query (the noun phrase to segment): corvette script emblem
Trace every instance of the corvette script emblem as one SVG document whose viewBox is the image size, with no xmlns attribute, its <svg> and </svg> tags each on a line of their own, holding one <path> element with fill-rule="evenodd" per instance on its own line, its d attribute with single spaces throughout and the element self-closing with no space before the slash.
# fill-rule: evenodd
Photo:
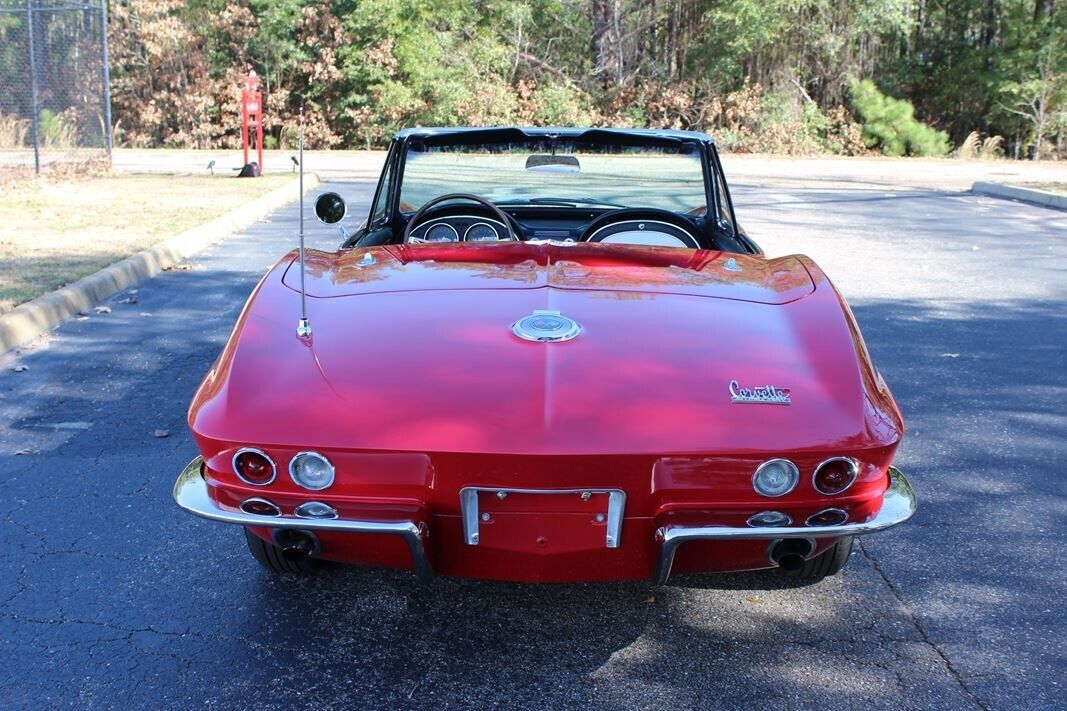
<svg viewBox="0 0 1067 711">
<path fill-rule="evenodd" d="M 760 387 L 742 388 L 737 380 L 732 380 L 729 385 L 729 390 L 732 403 L 757 404 L 791 405 L 790 390 L 769 385 Z"/>
</svg>

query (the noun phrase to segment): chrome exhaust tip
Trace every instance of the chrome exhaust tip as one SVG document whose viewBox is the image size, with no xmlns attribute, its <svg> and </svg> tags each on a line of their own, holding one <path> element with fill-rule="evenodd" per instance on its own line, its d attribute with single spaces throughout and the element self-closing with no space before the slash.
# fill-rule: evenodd
<svg viewBox="0 0 1067 711">
<path fill-rule="evenodd" d="M 284 557 L 289 560 L 295 561 L 317 556 L 321 551 L 321 544 L 317 536 L 310 531 L 293 529 L 275 529 L 273 533 L 274 542 L 281 550 Z"/>
<path fill-rule="evenodd" d="M 788 572 L 793 572 L 798 570 L 803 566 L 805 561 L 814 551 L 815 546 L 813 541 L 806 539 L 785 539 L 772 542 L 768 552 L 768 559 L 774 564 Z"/>
</svg>

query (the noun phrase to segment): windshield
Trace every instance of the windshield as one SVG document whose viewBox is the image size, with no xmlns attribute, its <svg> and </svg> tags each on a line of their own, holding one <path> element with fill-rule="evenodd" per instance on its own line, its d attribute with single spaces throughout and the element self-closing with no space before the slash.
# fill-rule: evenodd
<svg viewBox="0 0 1067 711">
<path fill-rule="evenodd" d="M 436 146 L 413 145 L 407 151 L 400 196 L 400 209 L 405 212 L 414 211 L 433 198 L 450 193 L 471 193 L 498 204 L 565 206 L 569 204 L 586 206 L 659 208 L 681 213 L 704 214 L 708 208 L 699 146 L 689 143 L 664 146 L 628 146 L 559 140 L 532 139 L 528 141 Z"/>
</svg>

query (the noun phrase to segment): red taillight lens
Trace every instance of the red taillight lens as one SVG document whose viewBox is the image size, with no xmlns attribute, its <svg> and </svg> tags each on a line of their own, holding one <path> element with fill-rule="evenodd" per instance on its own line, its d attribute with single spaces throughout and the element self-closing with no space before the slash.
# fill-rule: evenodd
<svg viewBox="0 0 1067 711">
<path fill-rule="evenodd" d="M 276 469 L 273 461 L 264 453 L 257 450 L 244 449 L 238 452 L 233 459 L 233 467 L 237 475 L 247 483 L 259 486 L 271 483 L 276 475 Z"/>
<path fill-rule="evenodd" d="M 814 477 L 814 486 L 821 494 L 832 495 L 841 493 L 852 485 L 858 474 L 858 466 L 852 459 L 837 457 L 825 461 L 817 467 Z"/>
<path fill-rule="evenodd" d="M 245 513 L 262 516 L 270 516 L 275 517 L 283 515 L 280 508 L 276 505 L 268 500 L 260 498 L 251 498 L 246 500 L 240 505 L 240 509 Z"/>
<path fill-rule="evenodd" d="M 841 509 L 831 508 L 816 513 L 810 516 L 806 521 L 806 526 L 819 527 L 826 527 L 839 525 L 847 521 L 848 517 L 847 513 Z"/>
</svg>

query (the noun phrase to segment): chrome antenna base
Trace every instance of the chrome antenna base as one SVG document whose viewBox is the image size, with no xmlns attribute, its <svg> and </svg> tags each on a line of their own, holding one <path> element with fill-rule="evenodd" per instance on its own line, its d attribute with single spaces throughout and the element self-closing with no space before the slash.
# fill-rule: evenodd
<svg viewBox="0 0 1067 711">
<path fill-rule="evenodd" d="M 298 338 L 306 339 L 311 337 L 312 331 L 308 319 L 304 318 L 301 318 L 298 323 L 297 331 L 296 331 Z"/>
</svg>

